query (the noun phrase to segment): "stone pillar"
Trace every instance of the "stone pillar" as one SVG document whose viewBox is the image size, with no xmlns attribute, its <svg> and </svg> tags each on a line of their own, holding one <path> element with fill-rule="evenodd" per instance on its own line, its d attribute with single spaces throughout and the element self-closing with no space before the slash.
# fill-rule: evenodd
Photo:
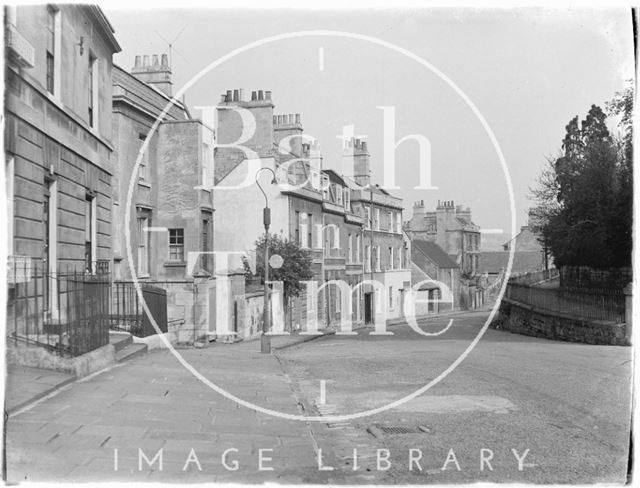
<svg viewBox="0 0 640 488">
<path fill-rule="evenodd" d="M 624 289 L 625 299 L 625 342 L 630 345 L 632 337 L 632 317 L 633 313 L 632 309 L 633 293 L 633 284 L 629 283 Z"/>
</svg>

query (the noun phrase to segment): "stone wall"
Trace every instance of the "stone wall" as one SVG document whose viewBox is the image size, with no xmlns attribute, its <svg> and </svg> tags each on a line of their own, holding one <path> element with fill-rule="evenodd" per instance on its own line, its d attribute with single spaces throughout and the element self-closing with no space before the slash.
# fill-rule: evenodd
<svg viewBox="0 0 640 488">
<path fill-rule="evenodd" d="M 529 306 L 503 298 L 500 308 L 499 313 L 490 326 L 493 328 L 526 335 L 554 340 L 604 345 L 629 345 L 625 337 L 626 325 L 618 323 L 601 321 L 591 321 L 559 314 L 543 313 Z"/>
</svg>

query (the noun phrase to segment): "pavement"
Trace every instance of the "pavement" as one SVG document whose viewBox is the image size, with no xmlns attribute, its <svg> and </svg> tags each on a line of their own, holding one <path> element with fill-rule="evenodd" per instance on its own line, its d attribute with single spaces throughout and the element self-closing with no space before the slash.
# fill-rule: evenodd
<svg viewBox="0 0 640 488">
<path fill-rule="evenodd" d="M 75 376 L 71 374 L 55 371 L 23 366 L 7 365 L 7 372 L 5 410 L 9 414 L 59 389 L 75 380 Z"/>
<path fill-rule="evenodd" d="M 471 481 L 549 483 L 623 482 L 626 478 L 629 438 L 631 349 L 617 346 L 595 346 L 547 341 L 490 329 L 461 365 L 426 393 L 391 410 L 343 421 L 315 422 L 288 420 L 239 405 L 201 382 L 168 351 L 153 351 L 87 378 L 66 385 L 36 403 L 14 410 L 7 423 L 7 481 L 122 481 L 280 483 L 458 483 Z M 329 415 L 355 413 L 396 401 L 434 378 L 467 348 L 489 314 L 483 312 L 453 315 L 454 325 L 442 336 L 422 337 L 401 323 L 389 329 L 394 336 L 370 336 L 365 328 L 355 336 L 326 335 L 301 344 L 296 337 L 274 339 L 274 355 L 259 354 L 259 340 L 180 351 L 182 358 L 208 380 L 236 396 L 263 408 L 294 415 Z M 420 323 L 425 330 L 435 331 L 443 325 L 441 318 Z M 491 470 L 481 457 L 490 457 Z"/>
<path fill-rule="evenodd" d="M 8 418 L 6 444 L 8 481 L 108 481 L 253 482 L 323 483 L 332 481 L 332 474 L 317 471 L 317 446 L 307 422 L 285 420 L 254 411 L 225 398 L 198 380 L 167 350 L 152 352 L 115 366 L 108 370 L 65 386 L 54 395 L 15 412 Z M 290 382 L 275 356 L 260 354 L 258 341 L 230 345 L 216 345 L 202 349 L 180 350 L 182 357 L 210 381 L 259 406 L 290 414 L 303 413 Z M 162 467 L 159 458 L 149 465 L 161 451 Z M 226 450 L 225 465 L 221 460 Z"/>
</svg>

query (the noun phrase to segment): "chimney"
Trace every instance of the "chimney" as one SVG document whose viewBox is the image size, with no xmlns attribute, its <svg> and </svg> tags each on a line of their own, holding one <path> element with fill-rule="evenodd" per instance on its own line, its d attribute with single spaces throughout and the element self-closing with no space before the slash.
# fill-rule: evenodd
<svg viewBox="0 0 640 488">
<path fill-rule="evenodd" d="M 352 138 L 346 142 L 343 152 L 342 161 L 342 174 L 349 177 L 353 178 L 359 185 L 367 187 L 370 183 L 370 156 L 368 152 L 367 145 L 363 140 Z"/>
<path fill-rule="evenodd" d="M 140 62 L 140 55 L 136 55 L 134 65 L 131 71 L 132 75 L 142 82 L 153 86 L 163 93 L 168 96 L 172 96 L 172 90 L 171 71 L 168 62 L 167 54 L 160 55 L 155 54 L 151 56 L 151 64 L 149 55 L 142 55 L 142 65 Z"/>
<path fill-rule="evenodd" d="M 274 128 L 273 141 L 275 144 L 279 144 L 283 139 L 289 137 L 289 151 L 299 157 L 303 157 L 303 140 L 301 136 L 303 133 L 303 128 L 301 124 L 300 114 L 285 114 L 276 116 Z"/>
<path fill-rule="evenodd" d="M 256 122 L 256 127 L 252 137 L 242 145 L 257 153 L 259 157 L 269 157 L 274 155 L 273 141 L 274 137 L 274 128 L 277 124 L 277 117 L 273 113 L 274 106 L 270 99 L 264 100 L 264 90 L 251 91 L 250 101 L 245 101 L 243 96 L 244 90 L 240 89 L 227 90 L 225 95 L 217 109 L 218 123 L 217 141 L 221 144 L 229 144 L 239 139 L 243 133 L 243 121 L 237 112 L 229 109 L 225 105 L 231 103 L 250 111 L 253 115 Z M 232 153 L 234 149 L 220 149 L 224 151 Z M 235 158 L 235 154 L 229 156 Z"/>
<path fill-rule="evenodd" d="M 271 101 L 271 96 L 272 92 L 270 91 L 265 91 L 265 97 L 267 101 Z"/>
</svg>

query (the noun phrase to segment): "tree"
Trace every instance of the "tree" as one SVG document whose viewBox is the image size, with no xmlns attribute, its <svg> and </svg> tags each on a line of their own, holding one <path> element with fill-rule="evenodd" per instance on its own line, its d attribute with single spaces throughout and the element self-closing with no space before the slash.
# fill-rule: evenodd
<svg viewBox="0 0 640 488">
<path fill-rule="evenodd" d="M 269 281 L 281 281 L 283 284 L 283 297 L 286 311 L 288 311 L 291 298 L 299 296 L 303 288 L 302 281 L 310 280 L 313 276 L 312 267 L 312 259 L 310 251 L 302 248 L 298 243 L 282 237 L 276 234 L 269 234 L 269 256 L 278 255 L 283 258 L 283 265 L 279 268 L 270 267 L 269 272 Z M 260 277 L 262 283 L 264 283 L 264 255 L 265 237 L 263 236 L 255 242 L 256 250 L 256 275 Z M 245 277 L 247 276 L 246 265 L 245 267 Z"/>
<path fill-rule="evenodd" d="M 541 234 L 541 240 L 550 251 L 557 265 L 583 265 L 595 267 L 617 267 L 631 265 L 632 190 L 631 179 L 632 174 L 630 129 L 624 125 L 624 138 L 619 139 L 611 135 L 606 124 L 606 115 L 599 106 L 592 105 L 585 119 L 578 126 L 578 117 L 573 118 L 566 127 L 561 154 L 555 158 L 549 158 L 532 193 L 537 205 L 533 212 L 535 230 Z M 617 95 L 608 107 L 610 113 L 622 113 L 622 124 L 631 124 L 630 116 L 632 93 L 630 89 Z"/>
</svg>

